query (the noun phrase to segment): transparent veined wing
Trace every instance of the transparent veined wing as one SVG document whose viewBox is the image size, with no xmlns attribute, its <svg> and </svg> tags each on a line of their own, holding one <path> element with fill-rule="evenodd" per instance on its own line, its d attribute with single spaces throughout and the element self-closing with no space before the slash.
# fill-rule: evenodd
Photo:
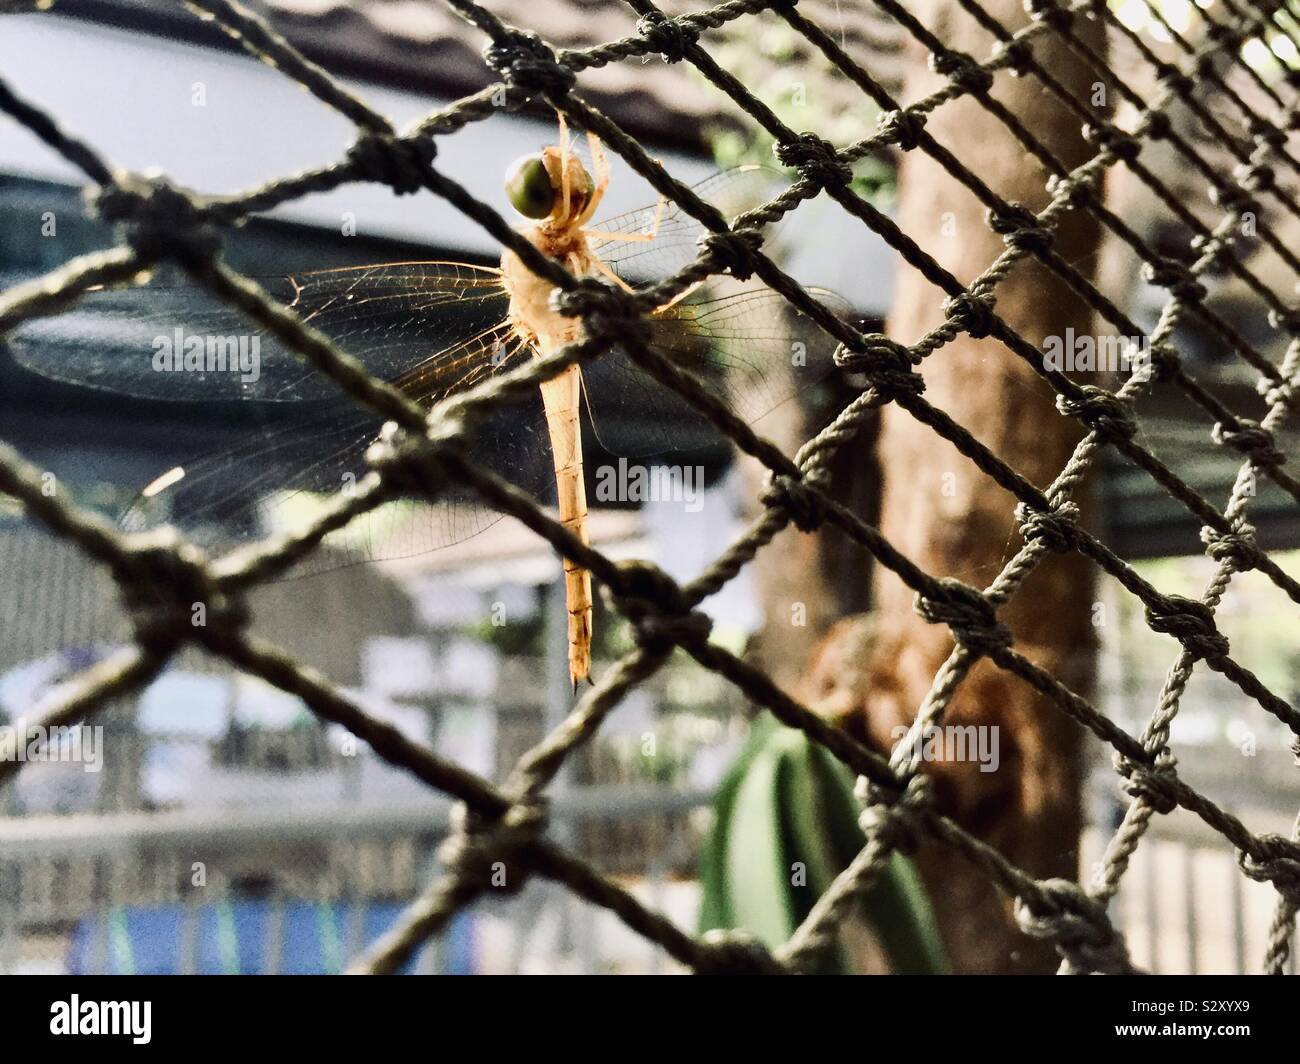
<svg viewBox="0 0 1300 1064">
<path fill-rule="evenodd" d="M 364 455 L 382 427 L 382 418 L 340 393 L 336 385 L 269 334 L 194 285 L 157 284 L 93 293 L 73 312 L 24 326 L 9 344 L 19 364 L 54 379 L 154 400 L 238 405 L 240 422 L 258 421 L 229 446 L 192 455 L 155 477 L 122 518 L 128 529 L 173 523 L 215 550 L 270 532 L 302 527 L 329 497 L 352 489 L 369 468 Z M 308 273 L 258 282 L 383 379 L 390 381 L 423 407 L 512 367 L 529 354 L 510 339 L 505 317 L 508 302 L 494 270 L 454 263 L 401 263 Z M 472 494 L 452 488 L 433 502 L 409 500 L 390 503 L 359 518 L 326 542 L 333 550 L 310 560 L 307 572 L 354 562 L 419 554 L 475 535 L 500 517 Z M 474 459 L 546 502 L 551 474 L 540 401 L 532 409 L 499 411 L 476 428 L 467 444 Z M 183 350 L 187 337 L 225 338 L 257 355 L 245 365 L 219 367 L 205 360 L 170 370 L 157 364 L 160 349 Z"/>
<path fill-rule="evenodd" d="M 630 281 L 656 280 L 677 272 L 700 254 L 699 239 L 709 230 L 674 202 L 661 202 L 593 223 L 595 233 L 634 238 L 630 240 L 610 239 L 600 236 L 592 240 L 593 249 L 617 274 Z M 717 209 L 729 223 L 738 215 L 762 204 L 780 187 L 780 173 L 757 165 L 744 165 L 717 173 L 692 186 L 692 192 Z M 636 237 L 651 234 L 655 237 L 650 242 Z"/>
<path fill-rule="evenodd" d="M 778 294 L 756 282 L 741 283 L 722 276 L 707 281 L 657 317 L 652 324 L 653 345 L 660 351 L 705 379 L 741 419 L 752 423 L 832 373 L 835 342 Z M 605 450 L 634 458 L 704 447 L 718 443 L 718 432 L 683 399 L 647 377 L 626 353 L 614 350 L 584 370 L 595 433 Z M 595 223 L 594 251 L 614 272 L 632 282 L 661 279 L 683 268 L 697 256 L 706 227 L 674 203 L 665 201 Z M 693 186 L 694 194 L 716 207 L 728 222 L 768 200 L 781 188 L 781 174 L 763 166 L 745 165 L 717 173 Z M 839 318 L 852 319 L 852 307 L 829 291 L 811 288 L 810 293 Z"/>
<path fill-rule="evenodd" d="M 161 473 L 136 499 L 121 520 L 130 531 L 174 524 L 209 549 L 220 550 L 276 532 L 303 528 L 318 515 L 324 503 L 353 491 L 369 470 L 365 454 L 382 429 L 381 418 L 346 400 L 301 403 L 283 417 L 219 451 L 208 452 Z M 305 575 L 351 564 L 416 556 L 466 540 L 494 524 L 501 516 L 471 491 L 453 483 L 444 486 L 435 499 L 399 498 L 361 515 L 325 540 L 328 552 L 311 554 L 292 574 Z M 495 411 L 476 427 L 467 447 L 475 460 L 545 504 L 553 502 L 554 482 L 540 401 Z"/>
<path fill-rule="evenodd" d="M 835 372 L 832 356 L 837 342 L 771 288 L 723 280 L 707 283 L 651 321 L 651 344 L 657 352 L 703 379 L 714 397 L 722 399 L 735 414 L 761 431 L 763 417 Z M 626 352 L 613 350 L 585 370 L 594 432 L 604 448 L 614 454 L 636 457 L 703 448 L 719 441 L 718 431 L 684 399 L 649 377 Z M 810 287 L 809 294 L 839 318 L 850 320 L 854 314 L 848 303 L 829 291 Z"/>
<path fill-rule="evenodd" d="M 169 283 L 165 279 L 147 285 L 95 291 L 66 313 L 23 323 L 6 341 L 17 363 L 53 379 L 150 399 L 191 402 L 243 400 L 273 402 L 336 397 L 339 387 L 279 340 L 199 286 Z M 412 262 L 327 270 L 258 280 L 268 293 L 340 345 L 380 379 L 393 380 L 419 366 L 425 380 L 440 379 L 443 392 L 465 386 L 497 366 L 465 363 L 461 344 L 504 323 L 507 301 L 496 270 L 456 263 Z"/>
</svg>

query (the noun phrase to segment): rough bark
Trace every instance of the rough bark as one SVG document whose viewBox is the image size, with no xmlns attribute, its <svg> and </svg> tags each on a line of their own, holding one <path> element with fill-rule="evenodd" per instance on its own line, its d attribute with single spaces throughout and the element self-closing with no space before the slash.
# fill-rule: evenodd
<svg viewBox="0 0 1300 1064">
<path fill-rule="evenodd" d="M 765 622 L 750 643 L 748 654 L 782 689 L 799 690 L 811 656 L 841 618 L 867 608 L 871 597 L 869 561 L 860 548 L 832 526 L 825 526 L 813 533 L 803 533 L 790 525 L 754 558 L 752 565 Z M 857 394 L 835 376 L 799 392 L 796 400 L 782 405 L 762 419 L 757 428 L 791 457 Z M 852 446 L 844 448 L 829 461 L 831 495 L 866 520 L 875 522 L 879 479 L 873 449 L 875 426 L 867 425 Z M 740 459 L 746 482 L 746 498 L 755 502 L 750 516 L 758 516 L 757 501 L 769 472 L 759 461 L 747 457 Z"/>
<path fill-rule="evenodd" d="M 1076 877 L 1081 814 L 1081 732 L 1057 708 L 987 661 L 979 663 L 957 691 L 943 722 L 998 727 L 999 769 L 985 773 L 972 761 L 926 763 L 944 810 L 1034 876 Z M 1012 516 L 1015 500 L 930 429 L 892 405 L 884 411 L 880 427 L 881 527 L 886 537 L 926 571 L 985 588 L 1021 544 Z M 954 643 L 946 627 L 927 625 L 913 610 L 913 593 L 890 571 L 876 568 L 874 615 L 841 623 L 813 657 L 803 692 L 831 705 L 857 705 L 868 741 L 884 752 L 896 741 L 894 728 L 911 722 Z M 1035 484 L 1046 487 L 1063 466 L 1080 435 L 1074 424 L 1056 412 L 1049 386 L 999 341 L 962 336 L 924 362 L 925 396 Z M 1002 896 L 954 853 L 931 844 L 918 855 L 956 972 L 1053 971 L 1055 953 L 1020 933 Z M 1087 693 L 1094 660 L 1092 570 L 1082 558 L 1053 556 L 1034 573 L 1000 615 L 1015 634 L 1018 649 L 1076 690 Z M 972 282 L 1005 248 L 986 223 L 984 206 L 935 160 L 916 149 L 905 156 L 899 177 L 900 227 L 963 283 Z M 1040 211 L 1047 203 L 1047 171 L 978 103 L 968 98 L 946 104 L 928 118 L 927 130 L 1003 197 Z M 1041 351 L 1044 336 L 1089 330 L 1088 308 L 1045 268 L 1029 259 L 997 287 L 997 313 Z M 1088 156 L 1078 122 L 1035 78 L 998 75 L 993 93 L 1068 165 L 1076 166 Z M 887 330 L 894 339 L 911 343 L 942 322 L 944 294 L 905 265 Z M 951 0 L 930 0 L 920 17 L 948 45 L 981 59 L 989 55 L 994 41 Z M 1050 32 L 1035 38 L 1035 54 L 1056 77 L 1087 100 L 1094 79 Z M 1058 234 L 1056 247 L 1067 260 L 1086 270 L 1097 248 L 1097 227 L 1077 211 Z M 1020 0 L 986 0 L 985 8 L 1010 30 L 1026 23 Z M 915 101 L 940 82 L 918 61 L 904 98 Z M 1095 25 L 1079 19 L 1076 29 L 1101 44 Z"/>
</svg>

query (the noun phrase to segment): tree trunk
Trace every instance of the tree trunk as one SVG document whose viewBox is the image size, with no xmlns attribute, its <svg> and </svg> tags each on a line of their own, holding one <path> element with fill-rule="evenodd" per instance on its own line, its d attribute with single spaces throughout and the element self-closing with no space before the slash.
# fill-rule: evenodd
<svg viewBox="0 0 1300 1064">
<path fill-rule="evenodd" d="M 972 760 L 927 762 L 943 810 L 1035 877 L 1077 876 L 1077 844 L 1081 826 L 1081 731 L 1057 709 L 1013 676 L 981 660 L 957 690 L 942 723 L 997 727 L 999 765 L 991 773 Z M 1021 545 L 1012 516 L 1015 500 L 931 430 L 891 404 L 882 413 L 878 451 L 881 458 L 881 529 L 890 542 L 933 576 L 955 578 L 982 589 Z M 896 728 L 911 722 L 954 643 L 946 626 L 926 624 L 913 610 L 913 593 L 893 572 L 877 567 L 873 616 L 839 625 L 812 661 L 803 690 L 812 698 L 859 705 L 869 742 L 886 753 L 897 740 Z M 1044 488 L 1060 472 L 1080 435 L 1075 423 L 1056 412 L 1050 387 L 998 341 L 962 336 L 930 355 L 922 366 L 927 398 L 1036 485 Z M 1055 951 L 1022 935 L 1010 917 L 1010 906 L 982 875 L 945 847 L 928 843 L 918 856 L 956 972 L 1046 972 L 1057 966 Z M 1075 689 L 1087 695 L 1094 662 L 1092 569 L 1079 555 L 1049 556 L 999 614 L 1015 634 L 1017 649 Z M 921 149 L 906 154 L 899 176 L 899 224 L 922 248 L 967 285 L 1005 250 L 975 197 Z M 1037 211 L 1047 205 L 1047 172 L 979 102 L 966 98 L 945 104 L 929 117 L 926 129 L 1002 196 Z M 1089 309 L 1048 271 L 1029 257 L 998 286 L 996 310 L 1007 323 L 1040 350 L 1045 336 L 1090 330 Z M 1031 75 L 1018 78 L 999 73 L 993 93 L 1070 168 L 1087 159 L 1079 121 Z M 899 342 L 912 343 L 943 321 L 944 294 L 906 265 L 886 331 Z M 944 42 L 981 60 L 989 55 L 994 41 L 950 0 L 933 0 L 919 18 Z M 1050 31 L 1034 38 L 1034 53 L 1044 67 L 1085 101 L 1090 97 L 1092 77 Z M 1099 233 L 1092 217 L 1073 211 L 1054 244 L 1066 260 L 1086 269 L 1096 250 Z M 986 0 L 985 8 L 1010 30 L 1027 20 L 1019 0 Z M 941 83 L 920 61 L 913 65 L 905 100 L 916 101 Z M 1076 30 L 1102 46 L 1097 24 L 1078 19 Z"/>
<path fill-rule="evenodd" d="M 747 654 L 782 688 L 794 691 L 802 686 L 810 658 L 837 622 L 870 606 L 871 587 L 865 552 L 831 524 L 811 533 L 802 533 L 791 524 L 753 558 L 752 566 L 764 616 L 763 624 L 750 643 Z M 856 395 L 837 375 L 816 388 L 808 388 L 763 418 L 758 427 L 764 436 L 792 456 Z M 828 460 L 830 494 L 865 520 L 875 523 L 877 515 L 879 478 L 873 449 L 875 423 L 865 426 L 852 447 L 843 448 Z M 746 499 L 755 501 L 749 516 L 758 516 L 757 500 L 767 480 L 768 468 L 756 460 L 742 455 Z"/>
</svg>

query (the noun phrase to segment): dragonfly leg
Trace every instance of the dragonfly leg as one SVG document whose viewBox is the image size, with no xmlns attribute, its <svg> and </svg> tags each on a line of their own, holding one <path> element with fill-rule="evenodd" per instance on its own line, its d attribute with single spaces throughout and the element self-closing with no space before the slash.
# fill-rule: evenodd
<svg viewBox="0 0 1300 1064">
<path fill-rule="evenodd" d="M 596 256 L 591 256 L 591 264 L 602 274 L 628 293 L 634 293 L 635 289 Z"/>
<path fill-rule="evenodd" d="M 557 111 L 559 126 L 559 136 L 561 187 L 562 199 L 561 197 L 562 212 L 559 217 L 568 220 L 570 208 L 569 141 L 567 130 L 567 122 L 563 113 Z"/>
<path fill-rule="evenodd" d="M 606 232 L 601 230 L 588 228 L 584 230 L 584 235 L 590 239 L 594 239 L 604 242 L 650 242 L 655 238 L 647 233 L 618 234 Z"/>
<path fill-rule="evenodd" d="M 592 157 L 592 164 L 595 172 L 593 176 L 593 192 L 588 202 L 574 223 L 582 227 L 592 217 L 609 185 L 609 165 L 599 139 L 596 135 L 588 131 L 587 138 Z"/>
<path fill-rule="evenodd" d="M 704 279 L 696 282 L 664 304 L 654 309 L 656 314 L 662 313 L 672 308 L 678 303 L 689 296 L 707 282 Z"/>
<path fill-rule="evenodd" d="M 664 210 L 667 202 L 666 197 L 660 194 L 654 217 L 651 223 L 644 232 L 636 232 L 624 234 L 618 233 L 611 233 L 595 228 L 584 228 L 584 233 L 589 239 L 594 238 L 603 242 L 636 242 L 649 243 L 655 240 L 662 221 Z"/>
<path fill-rule="evenodd" d="M 654 218 L 651 224 L 643 234 L 636 234 L 643 237 L 652 242 L 656 237 L 661 224 L 663 215 L 667 200 L 665 196 L 661 193 L 659 196 Z"/>
</svg>

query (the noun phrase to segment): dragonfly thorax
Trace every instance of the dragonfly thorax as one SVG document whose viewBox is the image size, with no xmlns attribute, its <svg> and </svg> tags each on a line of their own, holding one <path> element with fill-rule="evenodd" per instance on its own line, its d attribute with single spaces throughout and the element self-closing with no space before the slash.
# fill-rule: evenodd
<svg viewBox="0 0 1300 1064">
<path fill-rule="evenodd" d="M 536 349 L 538 354 L 546 354 L 582 337 L 582 320 L 562 315 L 550 303 L 556 287 L 550 281 L 537 275 L 512 251 L 508 250 L 502 256 L 502 283 L 510 298 L 509 318 L 517 338 Z M 595 273 L 594 256 L 580 230 L 565 235 L 561 240 L 541 225 L 521 231 L 541 253 L 580 277 Z"/>
</svg>

